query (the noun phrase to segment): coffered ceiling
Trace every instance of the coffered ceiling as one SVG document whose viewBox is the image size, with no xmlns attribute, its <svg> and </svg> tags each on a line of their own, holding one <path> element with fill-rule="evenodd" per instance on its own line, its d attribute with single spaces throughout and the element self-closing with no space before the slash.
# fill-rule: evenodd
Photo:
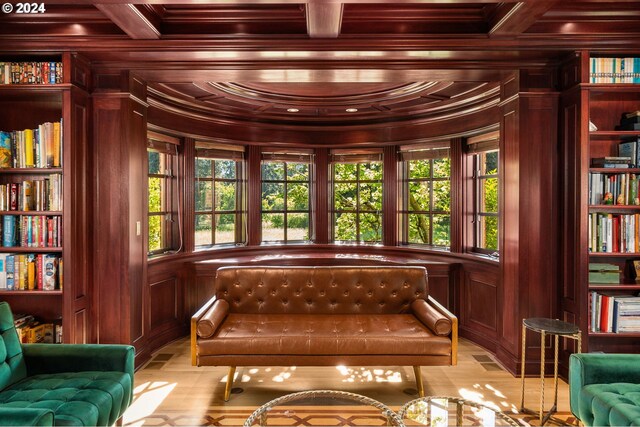
<svg viewBox="0 0 640 427">
<path fill-rule="evenodd" d="M 199 111 L 215 111 L 231 117 L 247 116 L 250 120 L 347 121 L 379 121 L 440 113 L 473 107 L 478 100 L 492 98 L 496 82 L 514 69 L 541 69 L 556 64 L 572 51 L 581 50 L 640 52 L 640 1 L 554 0 L 393 0 L 246 0 L 242 1 L 162 0 L 123 2 L 119 0 L 87 1 L 47 0 L 45 14 L 4 14 L 0 16 L 0 53 L 24 52 L 45 55 L 68 49 L 82 53 L 91 61 L 95 74 L 112 74 L 127 68 L 148 81 L 153 95 L 169 103 L 181 103 Z"/>
</svg>

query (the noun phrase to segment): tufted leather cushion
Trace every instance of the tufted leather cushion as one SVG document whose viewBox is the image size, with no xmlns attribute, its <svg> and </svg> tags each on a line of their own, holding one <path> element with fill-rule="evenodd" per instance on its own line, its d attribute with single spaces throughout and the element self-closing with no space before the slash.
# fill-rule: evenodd
<svg viewBox="0 0 640 427">
<path fill-rule="evenodd" d="M 351 314 L 323 315 L 253 314 L 229 314 L 222 325 L 211 340 L 202 340 L 199 344 L 201 354 L 212 355 L 236 354 L 271 355 L 349 355 L 353 354 L 441 355 L 451 355 L 451 342 L 449 338 L 436 336 L 411 314 L 385 315 L 372 314 L 358 315 Z"/>
<path fill-rule="evenodd" d="M 26 368 L 20 342 L 14 326 L 12 313 L 8 303 L 4 302 L 0 302 L 0 390 L 26 377 Z"/>
<path fill-rule="evenodd" d="M 215 282 L 215 295 L 229 303 L 229 313 L 297 314 L 393 314 L 410 312 L 410 303 L 417 298 L 425 299 L 428 291 L 427 286 L 426 271 L 425 267 L 353 267 L 349 266 L 325 267 L 288 267 L 223 267 L 218 270 Z"/>
<path fill-rule="evenodd" d="M 40 408 L 49 409 L 54 411 L 55 425 L 112 425 L 121 414 L 125 399 L 131 392 L 131 381 L 128 375 L 122 372 L 102 371 L 87 371 L 83 372 L 36 375 L 27 378 L 0 392 L 0 408 Z"/>
<path fill-rule="evenodd" d="M 640 384 L 618 383 L 611 383 L 609 384 L 591 384 L 583 387 L 580 394 L 579 417 L 587 425 L 609 426 L 636 425 L 640 425 Z"/>
</svg>

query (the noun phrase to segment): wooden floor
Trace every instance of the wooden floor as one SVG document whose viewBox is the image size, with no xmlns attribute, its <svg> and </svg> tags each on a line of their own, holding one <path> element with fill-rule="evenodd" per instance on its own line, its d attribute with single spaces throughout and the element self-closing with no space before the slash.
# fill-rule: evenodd
<svg viewBox="0 0 640 427">
<path fill-rule="evenodd" d="M 150 362 L 136 373 L 134 402 L 125 415 L 124 424 L 137 425 L 152 425 L 144 422 L 145 417 L 166 413 L 177 414 L 182 413 L 194 416 L 228 408 L 256 408 L 270 400 L 288 393 L 316 389 L 336 389 L 364 395 L 377 400 L 395 409 L 417 396 L 412 367 L 238 367 L 234 384 L 234 391 L 229 402 L 224 402 L 222 398 L 228 369 L 224 367 L 191 367 L 188 337 L 168 345 L 156 353 Z M 461 339 L 459 349 L 459 361 L 456 367 L 422 367 L 426 395 L 459 396 L 490 405 L 506 412 L 517 411 L 520 401 L 521 381 L 502 369 L 488 352 L 468 341 Z M 539 408 L 539 378 L 528 378 L 525 399 L 528 407 L 535 409 Z M 558 395 L 558 411 L 569 412 L 568 384 L 560 380 Z M 553 398 L 553 379 L 547 378 L 545 387 L 546 409 L 551 406 Z"/>
</svg>

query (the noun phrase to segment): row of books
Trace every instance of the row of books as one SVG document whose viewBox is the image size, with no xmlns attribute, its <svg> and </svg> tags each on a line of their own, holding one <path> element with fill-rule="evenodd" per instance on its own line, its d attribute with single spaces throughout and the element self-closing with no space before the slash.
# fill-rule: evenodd
<svg viewBox="0 0 640 427">
<path fill-rule="evenodd" d="M 590 213 L 588 219 L 588 233 L 589 251 L 593 253 L 635 253 L 640 252 L 640 214 Z"/>
<path fill-rule="evenodd" d="M 62 259 L 59 255 L 53 254 L 22 254 L 0 253 L 0 290 L 19 291 L 40 290 L 47 291 L 60 290 L 63 286 L 63 279 L 62 270 L 63 264 Z"/>
<path fill-rule="evenodd" d="M 640 332 L 640 296 L 628 295 L 617 295 L 592 291 L 590 294 L 591 316 L 590 321 L 590 330 L 593 332 L 604 332 L 625 333 Z"/>
<path fill-rule="evenodd" d="M 41 168 L 62 167 L 62 153 L 63 129 L 62 120 L 58 122 L 46 122 L 38 126 L 38 129 L 27 129 L 20 131 L 0 131 L 0 168 Z"/>
<path fill-rule="evenodd" d="M 627 57 L 625 58 L 590 58 L 590 83 L 640 83 L 640 58 Z"/>
<path fill-rule="evenodd" d="M 61 191 L 62 183 L 62 176 L 59 174 L 51 174 L 48 178 L 44 178 L 35 180 L 25 180 L 21 182 L 14 183 L 0 184 L 0 211 L 12 211 L 16 210 L 25 211 L 62 211 L 62 205 Z"/>
<path fill-rule="evenodd" d="M 588 203 L 591 205 L 609 204 L 614 205 L 640 205 L 639 194 L 639 188 L 640 180 L 638 174 L 608 173 L 601 173 L 591 172 L 588 177 L 589 192 L 588 195 Z"/>
<path fill-rule="evenodd" d="M 2 223 L 2 247 L 24 247 L 37 248 L 60 247 L 62 243 L 62 218 L 58 216 L 30 215 L 4 215 Z"/>
<path fill-rule="evenodd" d="M 18 314 L 14 314 L 14 323 L 20 342 L 25 343 L 62 343 L 62 325 L 58 323 L 43 323 L 36 320 L 33 315 Z"/>
<path fill-rule="evenodd" d="M 63 66 L 61 62 L 0 62 L 0 84 L 59 84 L 63 82 Z"/>
</svg>

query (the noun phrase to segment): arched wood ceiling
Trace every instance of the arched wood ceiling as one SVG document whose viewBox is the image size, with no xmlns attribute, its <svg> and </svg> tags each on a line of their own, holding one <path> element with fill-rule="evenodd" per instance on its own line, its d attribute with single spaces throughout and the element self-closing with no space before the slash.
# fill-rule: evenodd
<svg viewBox="0 0 640 427">
<path fill-rule="evenodd" d="M 416 82 L 403 84 L 331 83 L 228 83 L 201 82 L 193 83 L 151 84 L 150 89 L 155 96 L 181 106 L 218 116 L 242 120 L 307 124 L 311 123 L 356 125 L 355 124 L 405 121 L 436 116 L 447 117 L 466 114 L 479 106 L 486 108 L 488 103 L 497 102 L 498 88 L 497 83 L 459 82 Z"/>
</svg>

